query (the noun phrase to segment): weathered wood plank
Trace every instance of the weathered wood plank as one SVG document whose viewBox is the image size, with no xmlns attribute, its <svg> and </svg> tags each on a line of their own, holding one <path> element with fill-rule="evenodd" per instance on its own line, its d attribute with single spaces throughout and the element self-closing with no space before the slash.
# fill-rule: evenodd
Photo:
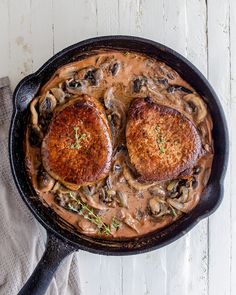
<svg viewBox="0 0 236 295">
<path fill-rule="evenodd" d="M 9 73 L 9 49 L 10 51 L 9 36 L 8 32 L 9 24 L 9 7 L 8 2 L 7 0 L 3 0 L 1 1 L 0 2 L 0 26 L 1 30 L 0 37 L 0 48 L 1 58 L 0 73 L 0 77 L 7 76 Z"/>
<path fill-rule="evenodd" d="M 18 81 L 27 75 L 32 72 L 32 68 L 33 62 L 32 57 L 31 34 L 31 2 L 27 0 L 22 0 L 20 5 L 17 5 L 15 0 L 9 0 L 9 26 L 8 30 L 10 46 L 9 51 L 9 75 L 11 79 L 11 84 L 14 88 Z"/>
<path fill-rule="evenodd" d="M 229 1 L 212 0 L 208 0 L 208 42 L 209 64 L 209 79 L 218 94 L 228 119 L 230 115 L 230 62 L 229 39 Z M 230 294 L 230 267 L 231 245 L 230 222 L 230 182 L 230 169 L 228 169 L 225 182 L 225 188 L 224 199 L 219 209 L 209 219 L 209 295 L 213 295 Z"/>
<path fill-rule="evenodd" d="M 97 22 L 96 24 L 97 26 L 96 31 L 97 35 L 111 35 L 118 34 L 119 30 L 119 1 L 115 0 L 97 0 L 96 3 L 96 18 Z"/>
<path fill-rule="evenodd" d="M 187 33 L 186 28 L 187 30 L 186 21 L 187 23 L 186 16 L 186 2 L 182 0 L 178 0 L 174 1 L 170 0 L 165 0 L 164 3 L 164 24 L 163 28 L 164 34 L 164 44 L 174 49 L 185 56 L 187 48 L 186 35 Z"/>
<path fill-rule="evenodd" d="M 97 35 L 97 28 L 96 1 L 94 0 L 89 1 L 85 0 L 78 1 L 70 0 L 66 1 L 62 0 L 53 0 L 53 20 L 54 42 L 54 52 L 56 53 L 65 47 L 71 45 L 80 41 L 84 39 L 93 37 Z"/>
<path fill-rule="evenodd" d="M 207 271 L 207 221 L 204 220 L 192 231 L 183 238 L 166 248 L 167 270 L 167 294 L 207 294 L 207 286 L 208 282 Z M 205 1 L 186 1 L 186 7 L 184 1 L 176 1 L 173 8 L 173 1 L 165 1 L 164 5 L 165 13 L 165 23 L 164 27 L 165 43 L 188 58 L 206 74 L 207 68 L 207 61 L 206 38 L 205 30 L 206 22 L 206 10 Z"/>
<path fill-rule="evenodd" d="M 230 191 L 231 199 L 231 206 L 230 210 L 231 220 L 231 226 L 230 230 L 231 238 L 231 259 L 230 263 L 231 267 L 231 275 L 230 279 L 231 283 L 231 295 L 236 294 L 236 279 L 235 281 L 236 273 L 236 198 L 235 200 L 236 182 L 235 183 L 234 178 L 236 171 L 236 130 L 234 127 L 235 123 L 236 105 L 236 17 L 235 19 L 236 11 L 236 3 L 234 0 L 230 0 L 230 24 L 229 22 L 230 28 L 230 59 L 231 57 L 230 66 L 230 73 L 231 83 L 230 92 L 231 96 L 230 115 L 230 131 L 231 151 L 230 149 L 231 158 L 229 167 L 231 175 L 231 179 L 230 183 L 231 187 Z"/>
<path fill-rule="evenodd" d="M 188 294 L 200 294 L 204 295 L 208 294 L 208 224 L 208 220 L 204 218 L 188 235 L 189 240 L 187 249 L 188 261 L 186 275 L 188 272 L 188 280 L 186 288 Z M 207 55 L 206 14 L 206 1 L 204 0 L 199 1 L 193 0 L 188 0 L 186 3 L 186 57 L 207 77 L 208 61 Z"/>
<path fill-rule="evenodd" d="M 52 0 L 35 0 L 31 2 L 31 38 L 32 60 L 32 68 L 34 72 L 53 55 L 53 29 L 52 8 L 52 4 L 53 6 Z"/>
</svg>

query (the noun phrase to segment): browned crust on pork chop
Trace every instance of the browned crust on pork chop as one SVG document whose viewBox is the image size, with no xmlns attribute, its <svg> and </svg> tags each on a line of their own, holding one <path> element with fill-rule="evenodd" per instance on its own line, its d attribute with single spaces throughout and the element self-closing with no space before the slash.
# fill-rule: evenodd
<svg viewBox="0 0 236 295">
<path fill-rule="evenodd" d="M 58 180 L 70 189 L 77 189 L 79 186 L 91 184 L 107 176 L 111 164 L 112 150 L 111 135 L 109 127 L 103 108 L 99 102 L 92 98 L 87 96 L 84 96 L 74 99 L 56 110 L 49 126 L 48 131 L 43 141 L 41 150 L 43 166 L 54 179 Z"/>
<path fill-rule="evenodd" d="M 197 159 L 201 149 L 201 139 L 193 123 L 185 116 L 176 110 L 172 108 L 154 103 L 151 98 L 139 98 L 134 100 L 130 107 L 126 129 L 126 140 L 130 161 L 139 175 L 138 180 L 142 182 L 157 181 L 172 179 L 193 165 Z"/>
</svg>

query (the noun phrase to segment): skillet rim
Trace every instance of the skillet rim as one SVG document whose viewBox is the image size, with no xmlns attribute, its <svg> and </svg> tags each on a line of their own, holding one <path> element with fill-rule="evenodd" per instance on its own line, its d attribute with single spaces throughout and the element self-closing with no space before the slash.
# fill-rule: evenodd
<svg viewBox="0 0 236 295">
<path fill-rule="evenodd" d="M 10 164 L 14 180 L 18 190 L 22 198 L 30 210 L 39 222 L 50 232 L 60 238 L 62 242 L 70 244 L 79 249 L 94 253 L 109 255 L 128 255 L 142 253 L 157 249 L 173 242 L 182 236 L 194 227 L 199 221 L 213 213 L 218 207 L 222 201 L 223 197 L 223 183 L 227 167 L 229 152 L 229 143 L 227 125 L 223 109 L 215 92 L 207 80 L 199 70 L 194 65 L 181 55 L 172 49 L 157 42 L 142 38 L 133 36 L 117 35 L 112 36 L 104 36 L 87 39 L 65 48 L 52 57 L 46 62 L 34 73 L 27 76 L 18 83 L 13 95 L 13 112 L 9 134 L 9 152 Z M 171 228 L 175 229 L 176 222 L 160 231 L 147 234 L 151 239 L 148 246 L 148 242 L 143 246 L 137 246 L 138 243 L 143 237 L 132 239 L 131 244 L 136 244 L 136 248 L 128 246 L 129 247 L 109 247 L 110 240 L 107 246 L 101 239 L 98 243 L 89 242 L 82 238 L 80 242 L 74 241 L 67 237 L 63 231 L 61 232 L 54 228 L 46 221 L 42 217 L 33 204 L 31 198 L 26 195 L 22 186 L 22 182 L 17 175 L 13 145 L 15 136 L 14 134 L 17 117 L 20 111 L 17 101 L 23 86 L 30 84 L 35 78 L 38 84 L 37 91 L 40 87 L 40 80 L 47 69 L 61 59 L 67 54 L 75 50 L 80 47 L 93 46 L 93 43 L 112 42 L 115 40 L 126 42 L 133 41 L 144 44 L 146 46 L 153 46 L 158 51 L 166 52 L 171 55 L 176 61 L 184 64 L 194 73 L 210 94 L 216 106 L 220 118 L 222 122 L 223 144 L 222 166 L 219 176 L 218 183 L 216 178 L 213 182 L 214 191 L 218 196 L 217 202 L 194 215 L 192 211 L 182 218 L 182 223 L 178 223 L 178 231 L 174 234 L 163 239 L 161 233 Z M 159 235 L 160 237 L 159 241 L 152 236 Z M 113 49 L 118 49 L 118 47 L 113 46 Z M 128 243 L 126 240 L 120 243 Z M 85 243 L 80 243 L 83 239 Z M 150 56 L 150 54 L 146 53 L 145 54 Z M 102 48 L 109 48 L 107 46 Z M 56 67 L 54 71 L 58 68 Z"/>
</svg>

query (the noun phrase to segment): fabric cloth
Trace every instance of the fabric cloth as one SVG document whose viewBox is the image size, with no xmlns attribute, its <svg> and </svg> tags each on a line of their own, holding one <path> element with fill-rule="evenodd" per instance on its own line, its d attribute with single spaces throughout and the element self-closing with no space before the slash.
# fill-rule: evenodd
<svg viewBox="0 0 236 295">
<path fill-rule="evenodd" d="M 46 233 L 42 226 L 38 223 L 24 203 L 18 193 L 12 178 L 9 162 L 8 151 L 8 133 L 12 111 L 12 101 L 9 80 L 7 77 L 0 79 L 0 295 L 13 295 L 17 294 L 33 271 L 41 257 L 45 249 Z M 62 263 L 52 281 L 47 291 L 47 295 L 81 294 L 77 257 L 78 253 L 74 253 L 66 258 Z"/>
</svg>

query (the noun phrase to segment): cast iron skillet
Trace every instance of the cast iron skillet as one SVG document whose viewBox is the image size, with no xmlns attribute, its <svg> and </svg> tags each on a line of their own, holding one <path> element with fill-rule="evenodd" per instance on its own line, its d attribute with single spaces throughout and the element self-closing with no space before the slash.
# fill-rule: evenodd
<svg viewBox="0 0 236 295">
<path fill-rule="evenodd" d="M 44 294 L 53 276 L 61 261 L 69 254 L 80 249 L 95 253 L 107 255 L 126 255 L 137 254 L 153 250 L 164 246 L 181 237 L 202 219 L 214 212 L 219 205 L 223 197 L 223 181 L 227 165 L 228 155 L 228 135 L 226 121 L 218 97 L 203 75 L 187 60 L 175 51 L 161 44 L 141 38 L 128 36 L 104 36 L 82 41 L 63 50 L 50 59 L 36 72 L 26 77 L 19 83 L 14 92 L 13 99 L 14 108 L 12 118 L 9 137 L 9 153 L 12 172 L 16 185 L 23 200 L 37 219 L 47 231 L 48 237 L 45 252 L 37 267 L 19 294 Z M 85 53 L 100 48 L 131 50 L 146 54 L 156 59 L 163 61 L 176 70 L 185 80 L 191 84 L 204 99 L 207 104 L 213 119 L 213 134 L 215 153 L 212 170 L 209 182 L 203 194 L 200 202 L 194 210 L 182 217 L 173 224 L 162 230 L 138 238 L 119 241 L 102 240 L 89 237 L 74 231 L 73 227 L 68 224 L 55 214 L 51 209 L 46 207 L 39 201 L 27 175 L 24 163 L 23 140 L 24 132 L 27 122 L 29 104 L 40 88 L 52 75 L 59 67 L 82 58 Z"/>
</svg>

